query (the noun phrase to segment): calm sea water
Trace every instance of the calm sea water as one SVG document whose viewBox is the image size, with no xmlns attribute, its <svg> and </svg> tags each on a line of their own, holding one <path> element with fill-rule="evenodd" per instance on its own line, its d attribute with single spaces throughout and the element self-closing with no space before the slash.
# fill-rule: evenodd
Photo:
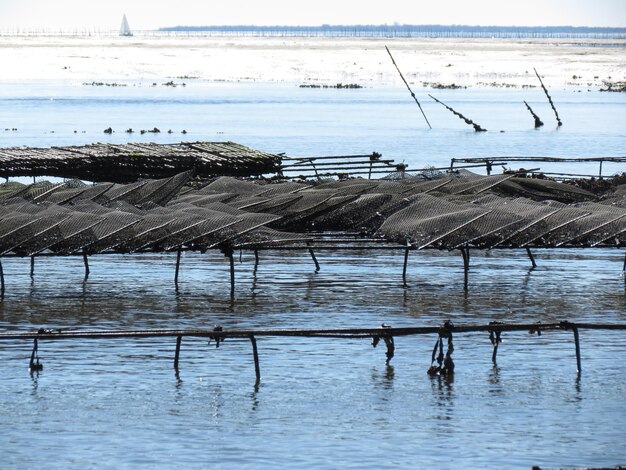
<svg viewBox="0 0 626 470">
<path fill-rule="evenodd" d="M 396 338 L 396 355 L 387 368 L 383 348 L 372 348 L 367 340 L 259 338 L 262 383 L 255 388 L 251 349 L 248 341 L 229 340 L 218 349 L 198 339 L 184 339 L 178 377 L 173 368 L 174 340 L 102 340 L 40 342 L 43 371 L 31 377 L 27 369 L 32 343 L 0 342 L 0 444 L 2 468 L 138 468 L 188 467 L 391 468 L 512 468 L 623 465 L 626 461 L 625 409 L 626 339 L 623 334 L 582 330 L 582 373 L 577 377 L 572 334 L 548 331 L 539 337 L 523 333 L 505 333 L 496 368 L 491 363 L 491 346 L 487 334 L 456 334 L 454 356 L 457 368 L 454 380 L 432 379 L 426 374 L 435 337 Z M 626 286 L 622 271 L 624 250 L 541 250 L 535 253 L 539 266 L 532 271 L 524 250 L 473 252 L 468 291 L 464 293 L 462 261 L 458 253 L 426 251 L 410 255 L 408 288 L 401 287 L 402 252 L 317 252 L 322 269 L 317 274 L 306 252 L 263 252 L 256 272 L 252 255 L 244 252 L 238 262 L 235 300 L 230 298 L 228 264 L 218 253 L 183 255 L 178 291 L 173 284 L 175 255 L 93 256 L 89 280 L 85 284 L 81 258 L 38 258 L 31 280 L 29 259 L 3 258 L 7 295 L 0 305 L 0 329 L 5 331 L 49 327 L 103 329 L 186 328 L 304 328 L 438 325 L 447 318 L 458 324 L 485 324 L 493 320 L 516 322 L 586 321 L 623 323 L 626 319 Z M 558 131 L 540 90 L 445 90 L 432 93 L 491 131 L 478 135 L 426 96 L 426 90 L 418 93 L 434 129 L 426 130 L 416 107 L 402 89 L 373 87 L 359 90 L 306 89 L 280 84 L 188 83 L 187 87 L 150 86 L 152 81 L 115 88 L 51 82 L 0 85 L 0 145 L 57 145 L 131 141 L 231 140 L 272 152 L 305 155 L 381 152 L 414 168 L 448 164 L 451 156 L 509 155 L 622 156 L 626 139 L 624 95 L 556 90 L 552 93 L 565 125 Z M 547 123 L 543 129 L 534 130 L 521 100 L 526 99 Z M 161 134 L 125 134 L 125 128 L 150 129 L 157 126 Z M 111 137 L 101 132 L 110 125 L 116 131 Z"/>
</svg>

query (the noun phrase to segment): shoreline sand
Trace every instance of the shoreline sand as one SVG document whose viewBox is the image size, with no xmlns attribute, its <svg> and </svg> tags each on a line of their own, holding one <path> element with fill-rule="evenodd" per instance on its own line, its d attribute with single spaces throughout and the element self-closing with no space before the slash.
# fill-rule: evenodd
<svg viewBox="0 0 626 470">
<path fill-rule="evenodd" d="M 510 39 L 339 38 L 147 36 L 121 37 L 34 37 L 2 36 L 0 40 L 0 81 L 56 80 L 111 81 L 192 78 L 212 82 L 271 82 L 299 84 L 319 84 L 352 83 L 364 86 L 404 86 L 385 50 L 385 44 L 389 47 L 406 78 L 413 86 L 427 88 L 437 84 L 473 87 L 526 87 L 538 85 L 533 68 L 539 71 L 548 87 L 598 89 L 604 86 L 604 81 L 626 81 L 626 40 Z"/>
</svg>

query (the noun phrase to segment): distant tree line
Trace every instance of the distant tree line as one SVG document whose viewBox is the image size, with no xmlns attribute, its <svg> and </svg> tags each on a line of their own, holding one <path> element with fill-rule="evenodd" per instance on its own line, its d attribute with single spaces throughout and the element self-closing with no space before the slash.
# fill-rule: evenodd
<svg viewBox="0 0 626 470">
<path fill-rule="evenodd" d="M 192 33 L 214 35 L 269 36 L 317 36 L 340 37 L 398 37 L 469 38 L 594 38 L 621 39 L 626 38 L 626 28 L 558 26 L 482 26 L 460 25 L 419 25 L 394 24 L 390 25 L 332 25 L 310 26 L 265 26 L 243 25 L 187 26 L 180 26 L 159 28 L 158 32 Z"/>
</svg>

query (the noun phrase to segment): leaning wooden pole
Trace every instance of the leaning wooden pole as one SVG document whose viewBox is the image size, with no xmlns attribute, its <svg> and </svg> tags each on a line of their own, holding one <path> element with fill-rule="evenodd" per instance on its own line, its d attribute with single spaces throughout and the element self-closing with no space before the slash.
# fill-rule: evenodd
<svg viewBox="0 0 626 470">
<path fill-rule="evenodd" d="M 534 71 L 549 102 L 555 114 L 557 122 L 559 127 L 562 126 L 562 121 L 561 121 L 555 106 L 552 100 L 552 99 L 543 83 L 543 82 L 540 76 L 535 68 L 533 68 Z"/>
<path fill-rule="evenodd" d="M 523 101 L 526 107 L 531 114 L 534 119 L 534 128 L 538 128 L 544 125 L 544 124 L 539 117 L 533 110 L 526 101 Z"/>
<path fill-rule="evenodd" d="M 415 93 L 412 90 L 403 75 L 395 61 L 388 47 L 386 45 L 385 48 L 390 57 L 392 62 L 411 95 L 414 100 L 418 106 L 424 118 L 430 129 L 433 129 L 429 122 L 423 110 L 421 105 L 416 97 Z"/>
<path fill-rule="evenodd" d="M 429 94 L 428 96 L 432 98 L 435 101 L 439 103 L 461 119 L 466 123 L 474 128 L 475 132 L 486 132 L 488 129 L 483 128 L 478 124 L 474 122 L 470 119 L 466 117 L 441 101 Z"/>
</svg>

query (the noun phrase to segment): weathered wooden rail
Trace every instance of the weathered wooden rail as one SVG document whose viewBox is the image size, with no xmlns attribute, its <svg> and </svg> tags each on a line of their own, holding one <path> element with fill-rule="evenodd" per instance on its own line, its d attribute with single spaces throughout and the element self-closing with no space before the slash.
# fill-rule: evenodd
<svg viewBox="0 0 626 470">
<path fill-rule="evenodd" d="M 583 322 L 578 323 L 570 322 L 510 324 L 492 322 L 486 325 L 455 325 L 450 321 L 445 321 L 441 326 L 419 327 L 391 327 L 384 324 L 377 328 L 309 329 L 256 329 L 226 330 L 219 326 L 210 329 L 195 329 L 131 330 L 127 331 L 113 330 L 70 330 L 42 328 L 36 331 L 26 332 L 10 332 L 0 333 L 0 341 L 19 340 L 34 340 L 33 348 L 29 363 L 31 373 L 44 369 L 38 355 L 39 341 L 99 339 L 158 338 L 177 338 L 174 356 L 174 367 L 178 373 L 182 338 L 189 337 L 208 339 L 215 342 L 216 348 L 227 339 L 237 338 L 250 340 L 253 354 L 256 380 L 260 382 L 260 363 L 256 337 L 300 337 L 313 338 L 356 339 L 360 338 L 371 339 L 375 348 L 382 340 L 386 346 L 386 361 L 388 365 L 395 353 L 394 337 L 418 335 L 437 335 L 431 358 L 431 365 L 427 372 L 431 375 L 451 375 L 454 370 L 454 364 L 451 357 L 454 350 L 453 335 L 463 333 L 487 332 L 493 348 L 492 361 L 495 365 L 502 333 L 526 331 L 540 335 L 545 331 L 571 331 L 574 337 L 577 372 L 581 373 L 582 368 L 579 330 L 603 330 L 622 331 L 626 330 L 626 324 L 589 323 Z M 447 343 L 447 352 L 443 353 L 444 339 Z"/>
</svg>

